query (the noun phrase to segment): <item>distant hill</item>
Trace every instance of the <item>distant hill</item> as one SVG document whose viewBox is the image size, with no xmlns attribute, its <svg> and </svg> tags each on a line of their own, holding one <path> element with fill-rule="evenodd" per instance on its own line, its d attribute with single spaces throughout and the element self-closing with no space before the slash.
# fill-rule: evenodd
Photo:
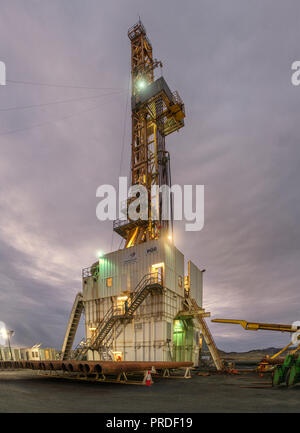
<svg viewBox="0 0 300 433">
<path fill-rule="evenodd" d="M 264 356 L 269 355 L 273 355 L 280 351 L 282 349 L 280 348 L 269 347 L 269 348 L 260 349 L 256 349 L 250 350 L 246 352 L 226 352 L 219 350 L 220 354 L 223 359 L 227 359 L 252 360 L 261 360 Z"/>
</svg>

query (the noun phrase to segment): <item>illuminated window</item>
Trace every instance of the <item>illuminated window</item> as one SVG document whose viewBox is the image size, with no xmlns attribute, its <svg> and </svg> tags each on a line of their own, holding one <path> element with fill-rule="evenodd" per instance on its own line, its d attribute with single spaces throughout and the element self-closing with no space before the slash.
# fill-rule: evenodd
<svg viewBox="0 0 300 433">
<path fill-rule="evenodd" d="M 96 328 L 95 327 L 91 327 L 89 328 L 90 332 L 91 338 L 94 338 L 96 332 Z"/>
<path fill-rule="evenodd" d="M 112 287 L 112 277 L 108 278 L 106 280 L 106 287 Z"/>
<path fill-rule="evenodd" d="M 164 263 L 160 263 L 156 264 L 153 264 L 152 267 L 152 274 L 155 275 L 156 278 L 158 283 L 162 284 L 163 282 L 163 281 Z"/>
<path fill-rule="evenodd" d="M 128 308 L 128 296 L 119 296 L 117 299 L 117 310 L 118 310 L 120 314 L 125 314 L 127 312 Z"/>
</svg>

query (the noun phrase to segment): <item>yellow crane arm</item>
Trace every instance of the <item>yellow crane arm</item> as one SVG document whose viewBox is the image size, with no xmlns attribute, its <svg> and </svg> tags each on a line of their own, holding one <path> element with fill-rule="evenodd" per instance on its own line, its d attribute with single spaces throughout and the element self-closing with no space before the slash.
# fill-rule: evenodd
<svg viewBox="0 0 300 433">
<path fill-rule="evenodd" d="M 239 324 L 246 330 L 255 330 L 253 331 L 262 330 L 277 331 L 293 333 L 300 329 L 300 327 L 292 327 L 292 325 L 272 324 L 266 323 L 248 322 L 245 320 L 220 319 L 213 319 L 212 322 L 218 323 L 222 323 Z"/>
<path fill-rule="evenodd" d="M 278 352 L 272 356 L 271 357 L 270 359 L 274 359 L 278 356 L 284 352 L 292 345 L 293 345 L 293 342 L 290 342 L 290 343 Z"/>
</svg>

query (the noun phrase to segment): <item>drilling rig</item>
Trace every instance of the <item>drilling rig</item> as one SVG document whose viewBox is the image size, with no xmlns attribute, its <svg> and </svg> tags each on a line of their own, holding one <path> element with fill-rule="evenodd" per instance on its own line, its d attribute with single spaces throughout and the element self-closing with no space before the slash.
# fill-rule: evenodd
<svg viewBox="0 0 300 433">
<path fill-rule="evenodd" d="M 163 220 L 162 209 L 162 192 L 158 193 L 153 204 L 152 186 L 160 187 L 164 185 L 171 187 L 170 157 L 165 144 L 165 137 L 170 134 L 181 129 L 184 125 L 185 110 L 184 105 L 177 91 L 172 93 L 163 76 L 155 80 L 154 75 L 155 68 L 162 67 L 162 62 L 153 58 L 152 47 L 143 25 L 140 21 L 128 30 L 128 36 L 131 42 L 131 119 L 132 127 L 131 156 L 131 185 L 144 185 L 148 192 L 148 219 L 133 221 L 129 219 L 114 221 L 113 230 L 125 239 L 125 247 L 129 247 L 158 238 L 162 235 L 173 237 L 173 223 L 172 200 L 170 200 L 170 220 Z M 153 208 L 158 218 L 152 219 Z"/>
<path fill-rule="evenodd" d="M 203 334 L 217 369 L 221 370 L 223 365 L 212 337 L 203 318 L 209 316 L 202 307 L 203 280 L 203 272 L 189 260 L 188 265 L 188 275 L 185 275 L 185 257 L 175 246 L 173 240 L 173 225 L 172 196 L 168 202 L 170 218 L 164 218 L 162 203 L 163 197 L 159 188 L 165 186 L 171 187 L 170 155 L 166 148 L 166 136 L 184 127 L 185 107 L 177 91 L 172 93 L 163 76 L 156 79 L 154 75 L 155 69 L 162 66 L 161 62 L 153 58 L 152 47 L 143 25 L 140 21 L 128 30 L 128 34 L 131 44 L 131 122 L 132 128 L 131 151 L 131 185 L 142 185 L 145 189 L 148 197 L 147 204 L 148 214 L 146 219 L 138 218 L 134 220 L 129 216 L 129 207 L 135 197 L 129 197 L 123 208 L 125 218 L 114 221 L 112 229 L 124 239 L 124 248 L 104 255 L 95 263 L 82 271 L 82 292 L 77 294 L 70 316 L 62 348 L 63 359 L 68 359 L 72 356 L 77 359 L 131 361 L 191 361 L 197 366 L 199 361 L 199 343 Z M 83 311 L 85 315 L 85 336 L 73 351 L 72 348 L 79 321 Z"/>
</svg>

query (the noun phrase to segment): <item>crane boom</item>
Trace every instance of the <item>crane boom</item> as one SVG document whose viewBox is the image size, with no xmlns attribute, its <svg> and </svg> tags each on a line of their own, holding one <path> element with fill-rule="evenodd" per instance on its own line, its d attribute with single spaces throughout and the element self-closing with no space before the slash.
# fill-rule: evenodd
<svg viewBox="0 0 300 433">
<path fill-rule="evenodd" d="M 246 330 L 251 330 L 255 331 L 260 330 L 266 330 L 273 331 L 288 332 L 292 333 L 295 332 L 300 329 L 300 327 L 296 327 L 292 325 L 275 324 L 265 323 L 249 322 L 245 320 L 222 319 L 213 319 L 212 322 L 219 323 L 239 324 Z"/>
</svg>

